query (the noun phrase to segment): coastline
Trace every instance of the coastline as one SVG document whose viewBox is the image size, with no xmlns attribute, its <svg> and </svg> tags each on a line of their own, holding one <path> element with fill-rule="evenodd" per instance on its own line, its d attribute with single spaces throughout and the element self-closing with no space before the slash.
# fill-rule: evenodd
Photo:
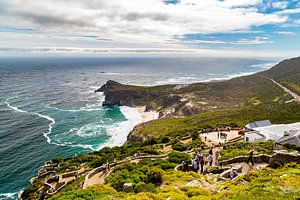
<svg viewBox="0 0 300 200">
<path fill-rule="evenodd" d="M 159 113 L 155 111 L 145 111 L 146 107 L 147 106 L 140 106 L 136 107 L 136 108 L 140 114 L 142 118 L 141 124 L 142 123 L 143 123 L 154 120 L 159 118 Z"/>
</svg>

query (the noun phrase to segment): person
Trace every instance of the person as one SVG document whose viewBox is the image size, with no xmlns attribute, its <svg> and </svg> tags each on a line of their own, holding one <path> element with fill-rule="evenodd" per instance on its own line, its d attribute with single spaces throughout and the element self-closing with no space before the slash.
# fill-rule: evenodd
<svg viewBox="0 0 300 200">
<path fill-rule="evenodd" d="M 192 170 L 195 172 L 197 172 L 198 168 L 196 160 L 196 158 L 192 159 Z"/>
<path fill-rule="evenodd" d="M 210 148 L 209 153 L 211 155 L 213 155 L 213 150 L 214 149 Z"/>
<path fill-rule="evenodd" d="M 213 161 L 213 157 L 211 153 L 208 158 L 209 165 L 212 166 Z"/>
<path fill-rule="evenodd" d="M 218 161 L 220 153 L 218 149 L 215 153 L 215 163 L 218 164 Z"/>
<path fill-rule="evenodd" d="M 186 160 L 184 161 L 183 162 L 183 170 L 184 172 L 188 172 L 188 161 Z"/>
<path fill-rule="evenodd" d="M 252 149 L 249 153 L 249 156 L 247 161 L 248 165 L 250 161 L 253 167 L 254 164 L 253 157 L 254 152 Z"/>
<path fill-rule="evenodd" d="M 202 155 L 201 154 L 199 159 L 200 167 L 200 171 L 203 175 L 204 169 L 204 159 Z"/>
<path fill-rule="evenodd" d="M 206 155 L 204 155 L 204 165 L 207 165 L 208 163 L 208 156 Z"/>
<path fill-rule="evenodd" d="M 205 142 L 207 140 L 207 136 L 205 136 Z"/>
<path fill-rule="evenodd" d="M 230 179 L 233 179 L 238 176 L 238 175 L 235 169 L 231 169 L 233 170 L 230 172 Z"/>
</svg>

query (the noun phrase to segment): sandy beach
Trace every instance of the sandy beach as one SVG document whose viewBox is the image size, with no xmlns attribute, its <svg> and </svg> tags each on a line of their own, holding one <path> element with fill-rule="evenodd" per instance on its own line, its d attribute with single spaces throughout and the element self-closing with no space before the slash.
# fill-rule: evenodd
<svg viewBox="0 0 300 200">
<path fill-rule="evenodd" d="M 140 106 L 138 107 L 137 108 L 139 113 L 141 114 L 142 118 L 142 123 L 157 119 L 158 119 L 159 113 L 155 111 L 153 111 L 145 112 L 145 106 Z"/>
</svg>

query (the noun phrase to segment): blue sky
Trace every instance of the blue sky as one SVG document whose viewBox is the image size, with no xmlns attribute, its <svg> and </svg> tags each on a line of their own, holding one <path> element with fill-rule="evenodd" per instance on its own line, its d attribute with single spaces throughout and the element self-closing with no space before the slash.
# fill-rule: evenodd
<svg viewBox="0 0 300 200">
<path fill-rule="evenodd" d="M 300 55 L 300 0 L 168 0 L 87 0 L 60 1 L 50 0 L 37 1 L 33 0 L 22 1 L 18 0 L 0 0 L 0 55 L 82 55 L 86 56 L 115 55 L 175 55 L 216 56 L 247 57 L 291 57 Z"/>
</svg>

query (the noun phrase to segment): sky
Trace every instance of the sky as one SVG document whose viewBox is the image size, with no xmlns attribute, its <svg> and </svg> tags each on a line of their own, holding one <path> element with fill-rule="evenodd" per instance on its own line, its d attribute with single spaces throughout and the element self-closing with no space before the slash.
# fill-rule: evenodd
<svg viewBox="0 0 300 200">
<path fill-rule="evenodd" d="M 92 56 L 113 55 L 179 55 L 245 57 L 291 57 L 300 55 L 300 0 L 0 0 L 0 56 L 33 55 L 37 56 L 58 55 Z"/>
</svg>

